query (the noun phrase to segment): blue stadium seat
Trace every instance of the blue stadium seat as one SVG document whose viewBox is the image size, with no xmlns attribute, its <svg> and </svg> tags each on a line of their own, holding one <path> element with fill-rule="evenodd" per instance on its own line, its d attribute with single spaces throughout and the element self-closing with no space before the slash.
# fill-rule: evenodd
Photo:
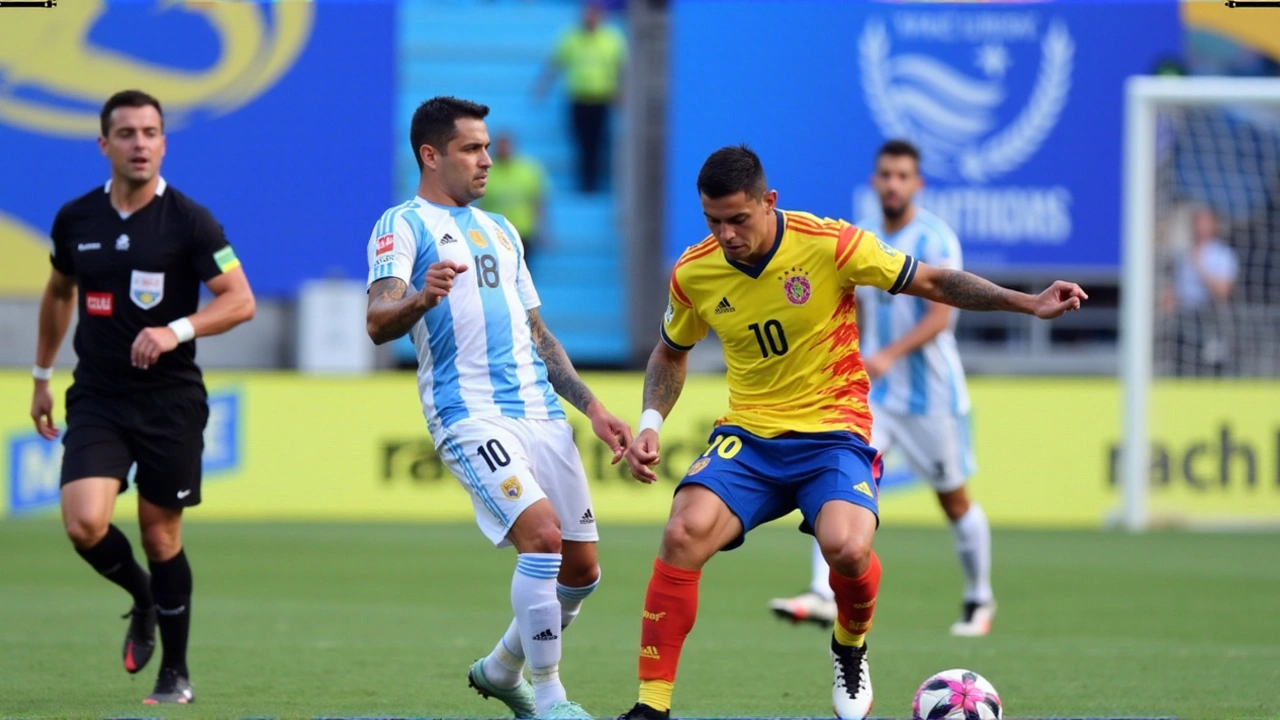
<svg viewBox="0 0 1280 720">
<path fill-rule="evenodd" d="M 617 199 L 611 195 L 584 195 L 577 192 L 566 100 L 559 85 L 551 95 L 540 101 L 532 97 L 533 87 L 560 35 L 580 19 L 581 3 L 574 0 L 535 3 L 506 0 L 433 1 L 401 4 L 399 18 L 401 73 L 399 80 L 398 137 L 407 137 L 410 115 L 421 100 L 438 94 L 452 94 L 483 102 L 491 106 L 490 133 L 513 132 L 521 151 L 539 159 L 547 169 L 551 186 L 547 224 L 550 245 L 535 260 L 532 272 L 543 300 L 542 315 L 578 364 L 608 366 L 626 362 L 629 354 L 622 241 L 617 222 Z M 412 157 L 403 152 L 396 163 L 400 194 L 407 197 L 416 189 L 417 169 Z"/>
</svg>

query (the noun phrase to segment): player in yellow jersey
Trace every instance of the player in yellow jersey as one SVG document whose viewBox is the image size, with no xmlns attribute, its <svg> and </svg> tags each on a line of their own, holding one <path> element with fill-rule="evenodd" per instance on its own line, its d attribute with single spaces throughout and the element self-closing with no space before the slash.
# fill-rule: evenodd
<svg viewBox="0 0 1280 720">
<path fill-rule="evenodd" d="M 830 568 L 838 611 L 830 651 L 834 669 L 833 708 L 838 718 L 865 718 L 873 705 L 865 636 L 870 627 L 882 569 L 871 545 L 878 521 L 879 456 L 869 445 L 872 417 L 867 405 L 868 377 L 859 354 L 854 287 L 866 284 L 895 294 L 902 292 L 967 310 L 1004 310 L 1051 318 L 1078 308 L 1087 295 L 1077 285 L 1061 281 L 1035 296 L 1004 289 L 967 272 L 929 267 L 846 222 L 777 209 L 777 192 L 768 189 L 760 159 L 744 145 L 717 150 L 705 163 L 697 180 L 704 214 L 712 235 L 683 254 L 672 272 L 669 305 L 646 373 L 641 430 L 626 455 L 633 474 L 644 483 L 657 480 L 651 468 L 659 462 L 659 427 L 676 402 L 685 379 L 687 352 L 712 329 L 721 338 L 728 367 L 730 410 L 713 429 L 708 450 L 692 464 L 677 490 L 643 607 L 639 665 L 640 701 L 620 720 L 667 720 L 679 656 L 695 620 L 700 569 L 715 553 L 737 547 L 751 528 L 799 509 L 804 517 L 800 530 L 815 535 Z"/>
</svg>

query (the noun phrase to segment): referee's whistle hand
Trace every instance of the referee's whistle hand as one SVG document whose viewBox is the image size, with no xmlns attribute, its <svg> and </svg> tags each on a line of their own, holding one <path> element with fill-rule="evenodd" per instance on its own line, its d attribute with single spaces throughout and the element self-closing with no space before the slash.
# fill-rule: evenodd
<svg viewBox="0 0 1280 720">
<path fill-rule="evenodd" d="M 31 415 L 38 433 L 42 437 L 47 440 L 55 440 L 59 435 L 59 431 L 53 423 L 53 398 L 47 381 L 37 381 L 33 396 Z"/>
<path fill-rule="evenodd" d="M 161 354 L 174 350 L 178 345 L 178 339 L 174 331 L 166 326 L 145 328 L 139 333 L 131 349 L 131 361 L 133 366 L 142 369 L 147 369 L 158 361 Z"/>
</svg>

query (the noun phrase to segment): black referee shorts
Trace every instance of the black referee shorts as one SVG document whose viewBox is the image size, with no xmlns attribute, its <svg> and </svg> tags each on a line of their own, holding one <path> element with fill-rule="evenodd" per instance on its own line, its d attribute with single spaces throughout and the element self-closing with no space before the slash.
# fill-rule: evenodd
<svg viewBox="0 0 1280 720">
<path fill-rule="evenodd" d="M 193 507 L 201 502 L 203 435 L 209 412 L 206 391 L 200 386 L 190 386 L 134 393 L 128 396 L 105 394 L 73 386 L 67 391 L 66 406 L 67 428 L 63 438 L 64 451 L 60 485 L 90 477 L 112 477 L 121 480 L 121 493 L 127 488 L 130 465 L 137 464 L 135 480 L 140 496 L 158 506 L 172 508 Z"/>
</svg>

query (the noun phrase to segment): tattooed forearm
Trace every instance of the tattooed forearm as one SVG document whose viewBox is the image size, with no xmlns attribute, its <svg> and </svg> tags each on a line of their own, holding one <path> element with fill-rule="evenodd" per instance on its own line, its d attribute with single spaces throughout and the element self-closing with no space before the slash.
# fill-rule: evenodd
<svg viewBox="0 0 1280 720">
<path fill-rule="evenodd" d="M 537 351 L 547 369 L 548 379 L 556 393 L 569 402 L 576 408 L 585 414 L 589 406 L 596 398 L 578 375 L 562 346 L 542 321 L 537 310 L 531 310 L 529 314 L 530 326 Z"/>
<path fill-rule="evenodd" d="M 377 345 L 402 337 L 422 317 L 426 310 L 417 294 L 406 297 L 407 287 L 403 280 L 392 277 L 376 281 L 370 288 L 368 294 L 367 319 L 367 330 L 370 337 Z"/>
<path fill-rule="evenodd" d="M 1026 311 L 1024 305 L 1016 301 L 1024 294 L 1003 288 L 978 276 L 963 271 L 951 270 L 939 270 L 930 299 L 965 310 L 986 311 Z"/>
<path fill-rule="evenodd" d="M 656 409 L 665 417 L 670 413 L 682 391 L 685 382 L 687 369 L 687 353 L 678 353 L 669 349 L 665 344 L 660 344 L 654 351 L 649 360 L 646 370 L 643 395 L 644 409 Z"/>
</svg>

